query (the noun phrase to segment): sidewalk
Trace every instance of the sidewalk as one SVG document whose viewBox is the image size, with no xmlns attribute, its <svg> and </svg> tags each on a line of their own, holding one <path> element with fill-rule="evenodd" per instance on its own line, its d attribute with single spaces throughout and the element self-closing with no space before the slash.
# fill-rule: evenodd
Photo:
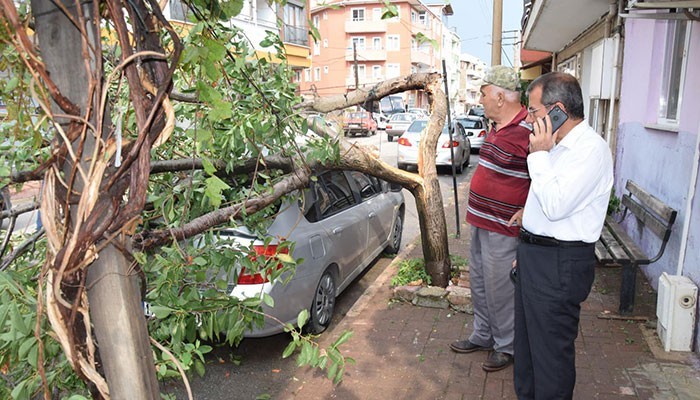
<svg viewBox="0 0 700 400">
<path fill-rule="evenodd" d="M 480 364 L 486 359 L 487 353 L 456 354 L 447 347 L 454 340 L 467 338 L 472 329 L 473 316 L 448 310 L 423 308 L 393 301 L 390 280 L 397 270 L 395 261 L 363 295 L 343 320 L 319 338 L 321 345 L 326 346 L 345 330 L 353 330 L 354 336 L 341 348 L 344 354 L 357 362 L 347 366 L 343 382 L 336 387 L 317 370 L 300 370 L 296 375 L 297 380 L 276 398 L 291 399 L 514 399 L 512 367 L 493 373 L 483 371 Z M 593 292 L 582 306 L 580 331 L 577 340 L 577 382 L 574 399 L 700 399 L 700 360 L 695 353 L 664 353 L 655 331 L 656 294 L 639 273 L 635 315 L 649 317 L 649 323 L 600 319 L 597 315 L 607 310 L 612 312 L 617 309 L 620 269 L 597 269 Z M 469 227 L 461 220 L 461 238 L 455 238 L 454 199 L 445 199 L 450 253 L 469 258 Z M 419 238 L 398 256 L 397 260 L 422 256 Z M 460 215 L 463 221 L 468 189 L 465 183 L 459 190 Z"/>
</svg>

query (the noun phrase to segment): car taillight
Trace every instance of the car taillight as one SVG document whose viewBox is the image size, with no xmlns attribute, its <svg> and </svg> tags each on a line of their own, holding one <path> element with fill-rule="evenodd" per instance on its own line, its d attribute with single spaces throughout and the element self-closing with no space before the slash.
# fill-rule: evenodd
<svg viewBox="0 0 700 400">
<path fill-rule="evenodd" d="M 399 145 L 408 146 L 412 146 L 410 142 L 407 138 L 401 137 L 398 139 L 398 143 Z"/>
<path fill-rule="evenodd" d="M 459 142 L 452 140 L 454 141 L 446 141 L 442 146 L 442 148 L 458 147 L 459 146 Z"/>
<path fill-rule="evenodd" d="M 486 136 L 486 132 L 487 131 L 483 130 L 478 134 L 478 137 L 482 137 Z"/>
<path fill-rule="evenodd" d="M 264 276 L 259 272 L 252 274 L 247 273 L 245 267 L 242 267 L 238 277 L 238 284 L 244 285 L 259 284 L 269 282 L 269 278 L 272 273 L 272 267 L 266 268 Z M 279 253 L 288 254 L 288 248 L 283 248 L 278 250 L 278 245 L 270 245 L 266 246 L 262 245 L 254 245 L 253 248 L 255 252 L 255 255 L 250 255 L 251 261 L 256 261 L 257 256 L 263 256 L 267 260 L 273 257 Z M 280 270 L 283 266 L 282 263 L 278 263 L 276 269 Z"/>
<path fill-rule="evenodd" d="M 392 125 L 386 125 L 387 130 L 388 129 L 392 129 Z"/>
</svg>

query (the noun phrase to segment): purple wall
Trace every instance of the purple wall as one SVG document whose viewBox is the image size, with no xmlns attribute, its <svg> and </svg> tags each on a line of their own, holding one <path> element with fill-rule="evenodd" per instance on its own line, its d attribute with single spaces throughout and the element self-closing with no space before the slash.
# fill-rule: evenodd
<svg viewBox="0 0 700 400">
<path fill-rule="evenodd" d="M 681 239 L 687 213 L 689 189 L 700 126 L 700 74 L 696 74 L 700 63 L 700 23 L 692 23 L 685 79 L 682 94 L 679 132 L 647 128 L 648 124 L 656 123 L 665 46 L 666 21 L 661 20 L 627 19 L 625 23 L 625 39 L 618 134 L 615 165 L 615 187 L 618 194 L 624 193 L 624 185 L 627 179 L 632 179 L 679 212 L 673 232 L 663 257 L 657 262 L 642 269 L 656 289 L 661 272 L 676 273 L 681 250 Z M 682 274 L 700 285 L 700 191 L 694 183 L 694 197 L 690 214 L 690 228 Z M 627 218 L 625 222 L 628 232 L 650 256 L 656 255 L 660 241 L 651 233 L 639 229 L 634 218 Z M 696 336 L 696 343 L 700 343 L 700 336 Z"/>
</svg>

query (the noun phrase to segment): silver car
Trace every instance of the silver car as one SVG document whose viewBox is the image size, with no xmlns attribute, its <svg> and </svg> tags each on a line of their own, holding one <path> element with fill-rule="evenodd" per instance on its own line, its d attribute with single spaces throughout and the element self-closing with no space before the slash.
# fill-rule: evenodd
<svg viewBox="0 0 700 400">
<path fill-rule="evenodd" d="M 470 141 L 461 125 L 457 123 L 453 123 L 454 131 L 450 142 L 448 129 L 446 124 L 443 129 L 437 143 L 436 166 L 450 166 L 454 164 L 457 173 L 461 174 L 470 161 Z M 423 132 L 426 128 L 428 123 L 428 119 L 416 119 L 398 140 L 398 155 L 397 166 L 401 169 L 407 169 L 408 166 L 416 166 L 418 159 L 418 146 Z M 454 151 L 454 159 L 451 157 Z"/>
<path fill-rule="evenodd" d="M 282 281 L 288 277 L 283 274 L 273 282 L 267 281 L 268 275 L 246 273 L 244 268 L 240 269 L 236 284 L 230 294 L 240 299 L 270 295 L 274 301 L 274 308 L 263 305 L 263 311 L 273 317 L 265 319 L 265 326 L 246 333 L 245 337 L 263 337 L 282 332 L 284 328 L 275 319 L 285 323 L 295 324 L 300 310 L 309 309 L 308 329 L 314 333 L 320 333 L 329 325 L 334 309 L 335 299 L 381 252 L 397 253 L 401 242 L 405 206 L 401 189 L 375 178 L 356 171 L 329 171 L 320 175 L 297 201 L 282 205 L 279 212 L 267 231 L 267 241 L 271 240 L 265 247 L 265 237 L 256 237 L 246 230 L 238 228 L 225 230 L 220 240 L 229 240 L 232 247 L 248 247 L 252 244 L 261 257 L 275 253 L 279 237 L 295 242 L 292 258 L 305 260 L 296 266 L 296 272 L 286 284 Z"/>
<path fill-rule="evenodd" d="M 386 131 L 389 142 L 392 142 L 395 137 L 401 136 L 408 127 L 417 117 L 415 114 L 409 113 L 399 113 L 391 116 L 386 126 Z"/>
<path fill-rule="evenodd" d="M 488 129 L 486 121 L 482 116 L 458 116 L 455 121 L 463 126 L 470 141 L 472 151 L 478 151 L 482 146 L 488 134 Z"/>
</svg>

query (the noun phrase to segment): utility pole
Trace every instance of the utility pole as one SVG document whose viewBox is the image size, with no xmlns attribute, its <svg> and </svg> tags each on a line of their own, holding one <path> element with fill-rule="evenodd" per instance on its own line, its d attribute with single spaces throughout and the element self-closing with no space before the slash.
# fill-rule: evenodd
<svg viewBox="0 0 700 400">
<path fill-rule="evenodd" d="M 354 62 L 354 68 L 355 86 L 355 90 L 359 90 L 359 75 L 358 70 L 357 51 L 357 47 L 356 42 L 353 42 Z"/>
<path fill-rule="evenodd" d="M 493 11 L 492 34 L 492 40 L 491 63 L 492 66 L 501 65 L 502 30 L 503 0 L 493 0 Z"/>
</svg>

